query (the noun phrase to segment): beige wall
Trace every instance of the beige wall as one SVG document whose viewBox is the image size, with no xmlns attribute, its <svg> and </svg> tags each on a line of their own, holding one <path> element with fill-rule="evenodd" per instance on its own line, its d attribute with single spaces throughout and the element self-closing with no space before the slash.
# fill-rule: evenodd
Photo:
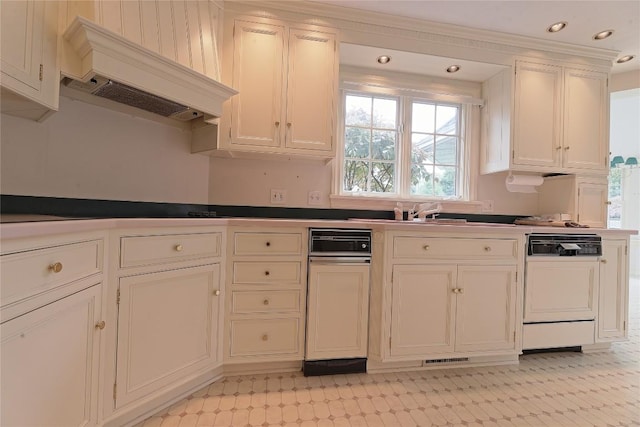
<svg viewBox="0 0 640 427">
<path fill-rule="evenodd" d="M 1 119 L 1 156 L 0 189 L 3 194 L 81 198 L 206 204 L 208 200 L 209 158 L 190 153 L 190 132 L 177 128 L 62 97 L 59 111 L 41 123 L 5 115 Z"/>
<path fill-rule="evenodd" d="M 614 92 L 632 89 L 636 88 L 640 88 L 640 70 L 635 70 L 622 73 L 618 73 L 611 76 L 610 92 Z"/>
</svg>

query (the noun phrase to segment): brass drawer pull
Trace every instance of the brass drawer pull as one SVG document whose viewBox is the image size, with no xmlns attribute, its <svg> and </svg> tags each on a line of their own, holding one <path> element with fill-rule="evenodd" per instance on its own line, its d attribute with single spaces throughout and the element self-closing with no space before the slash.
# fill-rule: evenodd
<svg viewBox="0 0 640 427">
<path fill-rule="evenodd" d="M 268 340 L 268 336 L 269 335 L 265 334 L 263 335 L 262 336 L 262 341 L 266 341 Z"/>
<path fill-rule="evenodd" d="M 181 252 L 183 250 L 183 246 L 181 244 L 177 244 L 178 245 L 175 245 L 174 249 L 176 250 L 174 251 Z"/>
<path fill-rule="evenodd" d="M 215 296 L 219 296 L 221 292 L 219 291 L 221 290 L 215 290 L 213 294 Z"/>
<path fill-rule="evenodd" d="M 269 272 L 268 270 L 264 272 L 265 277 L 266 276 L 269 276 L 270 274 L 270 270 Z"/>
<path fill-rule="evenodd" d="M 270 303 L 269 299 L 264 299 L 263 304 L 266 306 L 268 306 Z"/>
<path fill-rule="evenodd" d="M 268 241 L 264 244 L 268 247 L 272 246 L 271 245 L 270 241 Z"/>
<path fill-rule="evenodd" d="M 95 326 L 96 329 L 102 330 L 104 329 L 106 325 L 105 321 L 100 321 L 96 323 Z"/>
<path fill-rule="evenodd" d="M 63 267 L 62 263 L 58 262 L 51 264 L 48 267 L 49 271 L 53 272 L 54 273 L 60 273 L 58 272 L 62 271 Z"/>
<path fill-rule="evenodd" d="M 492 250 L 490 246 L 485 246 L 484 249 L 485 252 L 491 252 L 491 250 Z"/>
<path fill-rule="evenodd" d="M 424 245 L 423 248 L 425 251 L 428 251 L 430 247 L 429 245 Z"/>
<path fill-rule="evenodd" d="M 605 259 L 601 259 L 600 262 L 604 264 L 608 263 L 607 262 L 607 260 Z"/>
</svg>

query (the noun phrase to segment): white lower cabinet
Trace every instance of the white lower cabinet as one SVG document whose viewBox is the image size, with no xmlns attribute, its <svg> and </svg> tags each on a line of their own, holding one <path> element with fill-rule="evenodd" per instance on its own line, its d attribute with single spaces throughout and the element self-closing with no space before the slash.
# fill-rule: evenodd
<svg viewBox="0 0 640 427">
<path fill-rule="evenodd" d="M 463 353 L 485 351 L 513 350 L 515 346 L 516 288 L 515 266 L 486 266 L 444 264 L 440 265 L 394 265 L 393 272 L 391 312 L 390 356 L 414 356 L 425 359 L 437 354 L 458 352 Z"/>
<path fill-rule="evenodd" d="M 363 265 L 342 265 L 338 266 L 311 264 L 309 268 L 306 345 L 306 360 L 314 360 L 338 358 L 361 358 L 367 356 L 367 342 L 369 299 L 369 264 Z"/>
<path fill-rule="evenodd" d="M 218 264 L 201 266 L 120 278 L 119 284 L 118 331 L 116 389 L 115 406 L 120 407 L 169 385 L 179 379 L 211 366 L 216 362 L 217 348 L 219 285 L 220 268 Z"/>
<path fill-rule="evenodd" d="M 598 320 L 596 342 L 607 342 L 624 340 L 627 336 L 629 279 L 628 274 L 628 240 L 603 239 L 602 244 L 603 253 L 600 260 L 599 273 L 599 295 Z"/>
<path fill-rule="evenodd" d="M 95 424 L 99 354 L 99 334 L 104 325 L 100 321 L 101 284 L 95 285 L 3 323 L 0 329 L 1 338 L 1 386 L 2 406 L 0 425 L 8 427 L 45 426 L 83 426 Z"/>
</svg>

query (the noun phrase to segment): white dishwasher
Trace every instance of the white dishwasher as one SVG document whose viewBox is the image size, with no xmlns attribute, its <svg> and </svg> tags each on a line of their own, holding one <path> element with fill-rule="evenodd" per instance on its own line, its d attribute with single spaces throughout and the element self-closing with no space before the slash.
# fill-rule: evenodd
<svg viewBox="0 0 640 427">
<path fill-rule="evenodd" d="M 308 290 L 305 357 L 303 368 L 305 376 L 366 372 L 369 302 L 369 285 L 371 254 L 371 231 L 358 229 L 310 229 L 309 240 Z"/>
</svg>

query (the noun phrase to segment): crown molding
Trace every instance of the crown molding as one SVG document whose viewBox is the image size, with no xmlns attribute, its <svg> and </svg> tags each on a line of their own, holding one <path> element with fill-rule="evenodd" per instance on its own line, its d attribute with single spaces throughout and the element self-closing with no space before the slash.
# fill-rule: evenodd
<svg viewBox="0 0 640 427">
<path fill-rule="evenodd" d="M 421 53 L 439 55 L 450 54 L 461 58 L 506 65 L 510 64 L 514 56 L 548 57 L 552 59 L 595 65 L 610 70 L 619 51 L 581 46 L 529 37 L 459 26 L 407 17 L 392 16 L 380 13 L 321 3 L 316 3 L 304 0 L 285 1 L 279 0 L 264 0 L 259 2 L 244 0 L 227 0 L 225 4 L 225 12 L 245 13 L 265 17 L 273 17 L 273 11 L 277 11 L 277 17 L 288 19 L 304 19 L 306 23 L 335 26 L 340 29 L 342 42 L 372 45 L 379 39 L 387 39 L 381 47 L 414 51 Z M 470 58 L 464 51 L 477 50 Z M 446 48 L 456 48 L 452 53 Z M 411 45 L 403 49 L 407 43 Z"/>
</svg>

